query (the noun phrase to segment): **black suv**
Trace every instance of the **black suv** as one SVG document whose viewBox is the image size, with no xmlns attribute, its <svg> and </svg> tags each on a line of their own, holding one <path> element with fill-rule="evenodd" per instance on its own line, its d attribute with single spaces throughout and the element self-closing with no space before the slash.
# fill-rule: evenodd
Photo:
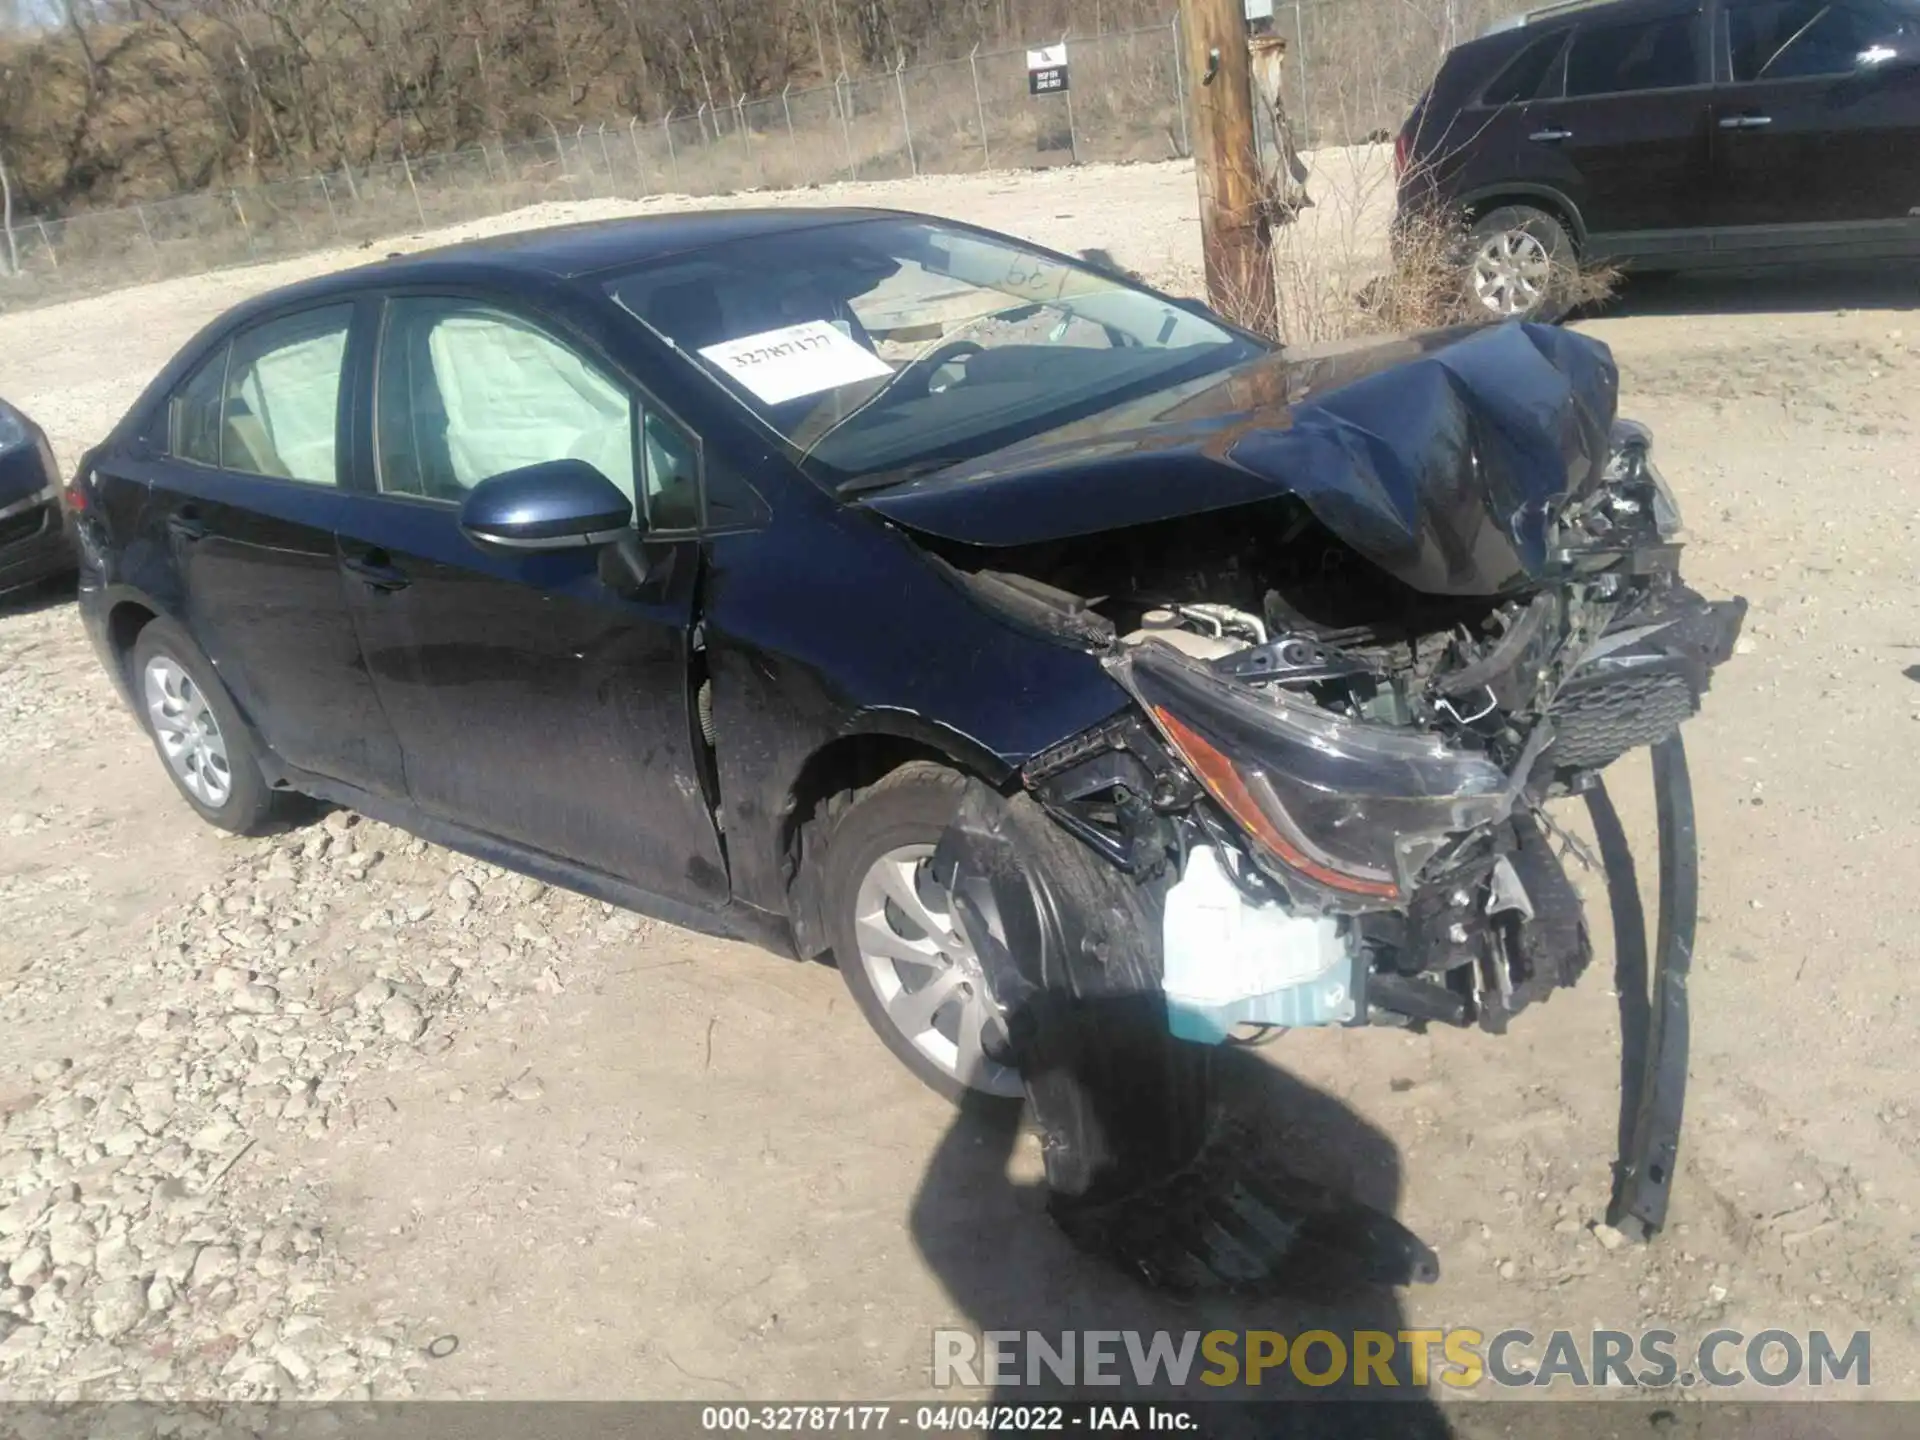
<svg viewBox="0 0 1920 1440">
<path fill-rule="evenodd" d="M 1641 272 L 1920 255 L 1920 0 L 1614 0 L 1551 6 L 1511 19 L 1450 53 L 1401 132 L 1396 149 L 1401 225 L 1420 215 L 1465 216 L 1473 237 L 1464 257 L 1470 299 L 1494 316 L 1552 316 L 1567 305 L 1577 265 L 1603 263 Z"/>
</svg>

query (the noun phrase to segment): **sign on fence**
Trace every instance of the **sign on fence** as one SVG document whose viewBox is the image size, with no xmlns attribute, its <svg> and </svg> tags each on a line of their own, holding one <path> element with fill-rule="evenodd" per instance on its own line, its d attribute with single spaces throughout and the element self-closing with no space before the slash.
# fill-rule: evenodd
<svg viewBox="0 0 1920 1440">
<path fill-rule="evenodd" d="M 1067 48 L 1064 41 L 1056 44 L 1026 51 L 1030 94 L 1035 96 L 1047 93 L 1064 92 L 1069 90 Z"/>
</svg>

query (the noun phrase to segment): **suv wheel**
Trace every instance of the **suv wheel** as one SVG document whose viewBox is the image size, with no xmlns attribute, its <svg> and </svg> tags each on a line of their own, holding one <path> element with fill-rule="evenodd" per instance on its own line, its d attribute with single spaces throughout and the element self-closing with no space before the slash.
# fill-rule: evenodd
<svg viewBox="0 0 1920 1440">
<path fill-rule="evenodd" d="M 1471 228 L 1465 277 L 1468 303 L 1476 315 L 1496 319 L 1557 320 L 1568 310 L 1578 261 L 1565 227 L 1552 215 L 1534 207 L 1502 206 L 1481 217 Z"/>
<path fill-rule="evenodd" d="M 970 941 L 955 921 L 948 893 L 931 875 L 934 849 L 954 817 L 966 783 L 964 776 L 929 762 L 912 762 L 851 797 L 841 797 L 830 807 L 821 894 L 838 969 L 864 1016 L 889 1049 L 927 1085 L 956 1102 L 971 1093 L 1017 1103 L 1023 1093 L 1019 1072 L 994 1057 L 1005 1053 L 1005 1031 Z"/>
<path fill-rule="evenodd" d="M 213 669 L 182 629 L 167 620 L 155 619 L 141 629 L 131 655 L 130 670 L 144 720 L 170 778 L 194 810 L 210 824 L 237 834 L 257 834 L 272 819 L 274 796 L 264 780 L 248 732 Z"/>
</svg>

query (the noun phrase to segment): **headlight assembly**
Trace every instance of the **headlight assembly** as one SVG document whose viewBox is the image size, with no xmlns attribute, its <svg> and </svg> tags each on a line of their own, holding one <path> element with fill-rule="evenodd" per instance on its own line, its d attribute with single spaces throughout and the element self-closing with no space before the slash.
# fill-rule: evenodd
<svg viewBox="0 0 1920 1440">
<path fill-rule="evenodd" d="M 1449 748 L 1439 737 L 1338 717 L 1278 690 L 1254 691 L 1216 677 L 1202 665 L 1157 644 L 1145 644 L 1108 663 L 1208 791 L 1247 834 L 1266 869 L 1297 890 L 1304 881 L 1336 908 L 1359 910 L 1404 905 L 1421 868 L 1453 835 L 1499 820 L 1508 810 L 1508 777 L 1489 758 Z"/>
<path fill-rule="evenodd" d="M 1682 524 L 1679 508 L 1670 488 L 1651 461 L 1652 433 L 1645 425 L 1629 420 L 1616 420 L 1611 427 L 1609 456 L 1602 474 L 1603 484 L 1629 490 L 1645 489 L 1657 532 L 1663 540 L 1673 540 L 1681 534 Z"/>
</svg>

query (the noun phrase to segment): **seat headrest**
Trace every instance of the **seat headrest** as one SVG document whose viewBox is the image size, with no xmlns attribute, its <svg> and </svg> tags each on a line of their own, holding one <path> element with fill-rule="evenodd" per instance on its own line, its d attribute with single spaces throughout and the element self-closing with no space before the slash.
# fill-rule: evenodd
<svg viewBox="0 0 1920 1440">
<path fill-rule="evenodd" d="M 688 281 L 656 290 L 647 304 L 645 318 L 652 327 L 671 338 L 684 349 L 697 350 L 723 339 L 723 317 L 719 301 L 711 281 Z"/>
</svg>

